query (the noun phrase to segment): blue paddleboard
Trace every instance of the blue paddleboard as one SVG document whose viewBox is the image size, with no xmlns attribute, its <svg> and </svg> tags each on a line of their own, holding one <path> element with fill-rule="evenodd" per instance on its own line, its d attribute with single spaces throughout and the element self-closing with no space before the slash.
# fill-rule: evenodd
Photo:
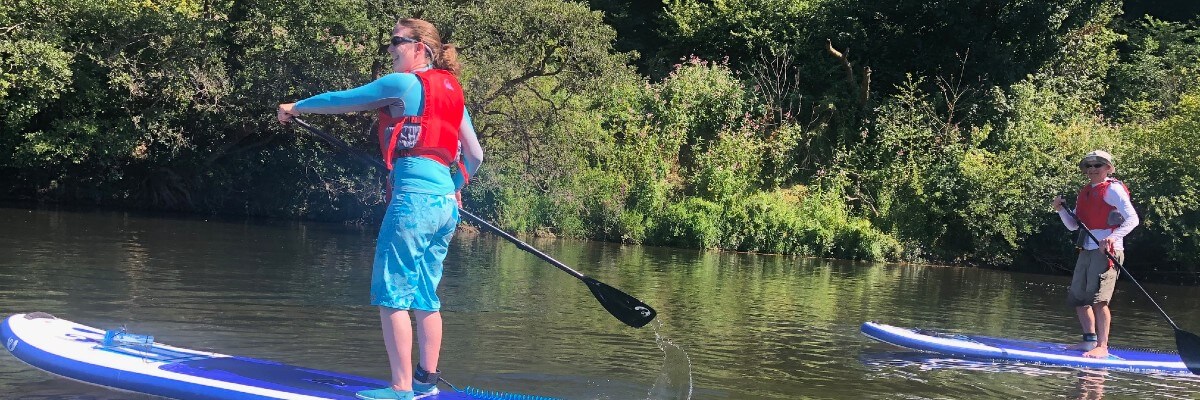
<svg viewBox="0 0 1200 400">
<path fill-rule="evenodd" d="M 0 335 L 8 351 L 25 363 L 56 375 L 74 380 L 115 389 L 179 399 L 354 399 L 357 391 L 388 386 L 385 381 L 249 358 L 185 349 L 154 342 L 150 337 L 134 335 L 119 335 L 51 316 L 45 313 L 13 314 L 0 325 Z M 488 393 L 447 391 L 421 398 L 427 400 L 474 400 L 496 398 Z"/>
<path fill-rule="evenodd" d="M 898 327 L 874 322 L 867 322 L 861 325 L 861 332 L 872 339 L 913 350 L 966 358 L 1034 363 L 1038 364 L 1140 371 L 1189 372 L 1178 353 L 1143 350 L 1109 348 L 1110 357 L 1101 359 L 1082 357 L 1082 351 L 1067 349 L 1067 345 L 1014 339 L 944 333 L 922 329 Z"/>
</svg>

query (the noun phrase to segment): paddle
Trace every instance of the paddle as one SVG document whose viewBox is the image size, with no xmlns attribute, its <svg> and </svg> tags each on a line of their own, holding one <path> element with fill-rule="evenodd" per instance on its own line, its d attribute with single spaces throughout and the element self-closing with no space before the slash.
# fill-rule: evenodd
<svg viewBox="0 0 1200 400">
<path fill-rule="evenodd" d="M 520 248 L 544 260 L 584 282 L 595 297 L 606 310 L 620 321 L 632 327 L 639 328 L 647 324 L 655 318 L 656 312 L 652 307 L 625 293 L 604 283 L 583 274 L 573 269 L 479 217 L 461 208 L 458 211 L 469 220 L 485 228 L 515 244 Z M 332 145 L 356 158 L 361 162 L 378 167 L 382 170 L 386 168 L 381 160 L 368 157 L 354 150 L 341 140 L 320 129 L 316 128 L 299 118 L 292 118 L 297 124 L 323 139 Z"/>
<path fill-rule="evenodd" d="M 1200 375 L 1200 336 L 1183 330 L 1173 321 L 1154 299 L 1123 266 L 1101 243 L 1082 222 L 1071 209 L 1063 205 L 1063 209 L 1073 218 L 1090 239 L 1100 247 L 1105 254 L 1140 291 L 1145 294 L 1151 303 L 1174 329 L 1178 351 L 1187 368 L 1194 374 Z"/>
</svg>

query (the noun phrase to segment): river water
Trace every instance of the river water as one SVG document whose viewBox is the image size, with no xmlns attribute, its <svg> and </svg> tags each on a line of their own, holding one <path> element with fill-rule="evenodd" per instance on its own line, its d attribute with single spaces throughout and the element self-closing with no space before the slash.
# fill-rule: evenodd
<svg viewBox="0 0 1200 400">
<path fill-rule="evenodd" d="M 1062 299 L 1068 277 L 952 267 L 883 264 L 635 246 L 578 241 L 529 239 L 529 243 L 584 273 L 628 293 L 657 308 L 660 318 L 644 329 L 629 328 L 607 314 L 581 282 L 492 234 L 459 230 L 447 261 L 442 289 L 446 337 L 440 366 L 449 382 L 493 390 L 574 399 L 721 399 L 1200 398 L 1200 378 L 1188 375 L 1103 372 L 1048 366 L 985 363 L 924 357 L 867 339 L 857 330 L 864 321 L 1045 341 L 1074 341 L 1079 327 Z M 0 314 L 41 311 L 98 328 L 124 327 L 170 345 L 263 359 L 383 379 L 388 374 L 376 310 L 366 304 L 375 228 L 323 223 L 209 220 L 194 217 L 0 207 Z M 53 377 L 0 351 L 0 398 L 57 399 L 113 399 L 146 398 Z M 1114 299 L 1114 345 L 1173 350 L 1173 332 L 1141 292 L 1123 280 Z M 1200 288 L 1148 285 L 1148 289 L 1184 330 L 1200 331 Z"/>
</svg>

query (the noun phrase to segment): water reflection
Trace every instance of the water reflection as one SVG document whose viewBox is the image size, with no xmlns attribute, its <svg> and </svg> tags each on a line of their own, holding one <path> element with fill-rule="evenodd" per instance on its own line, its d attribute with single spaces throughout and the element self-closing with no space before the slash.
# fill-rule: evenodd
<svg viewBox="0 0 1200 400">
<path fill-rule="evenodd" d="M 1078 372 L 1077 376 L 1076 395 L 1072 397 L 1079 400 L 1099 400 L 1104 398 L 1104 385 L 1107 375 L 1107 371 L 1093 370 L 1083 370 Z"/>
<path fill-rule="evenodd" d="M 924 384 L 935 381 L 948 382 L 946 389 L 956 392 L 968 392 L 969 388 L 957 386 L 976 380 L 991 379 L 995 384 L 978 386 L 994 392 L 992 398 L 1060 398 L 1095 400 L 1107 397 L 1114 398 L 1193 398 L 1200 387 L 1200 377 L 1185 373 L 1152 372 L 1148 373 L 982 360 L 964 359 L 911 351 L 871 350 L 861 352 L 858 360 L 872 372 L 875 381 L 906 381 Z"/>
<path fill-rule="evenodd" d="M 446 339 L 441 367 L 456 385 L 574 399 L 700 399 L 1073 398 L 1096 392 L 1107 398 L 1193 398 L 1200 388 L 1196 377 L 1109 372 L 1100 387 L 1081 380 L 1079 369 L 984 363 L 947 359 L 918 359 L 860 335 L 858 326 L 867 321 L 1053 342 L 1077 336 L 1077 321 L 1062 301 L 1068 277 L 1011 273 L 968 268 L 892 265 L 527 238 L 531 244 L 584 273 L 645 301 L 660 312 L 654 328 L 632 329 L 613 319 L 578 280 L 504 241 L 485 233 L 456 236 L 443 279 Z M 259 358 L 377 378 L 387 372 L 375 309 L 365 304 L 375 229 L 312 223 L 223 221 L 104 212 L 77 212 L 0 208 L 0 314 L 42 311 L 101 328 L 124 325 L 172 345 Z M 1114 323 L 1114 345 L 1173 349 L 1173 332 L 1136 289 L 1119 284 L 1113 302 L 1122 308 Z M 130 398 L 126 395 L 50 377 L 0 351 L 0 394 L 20 393 L 31 398 Z M 1148 286 L 1182 327 L 1200 327 L 1200 292 L 1196 288 Z"/>
</svg>

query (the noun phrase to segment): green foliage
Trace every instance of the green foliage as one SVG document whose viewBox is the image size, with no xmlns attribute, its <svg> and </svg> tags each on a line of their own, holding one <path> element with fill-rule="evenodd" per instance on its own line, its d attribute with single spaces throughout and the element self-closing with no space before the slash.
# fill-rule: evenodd
<svg viewBox="0 0 1200 400">
<path fill-rule="evenodd" d="M 0 53 L 6 55 L 0 68 L 0 114 L 6 122 L 4 127 L 12 130 L 6 137 L 21 130 L 39 112 L 48 104 L 59 98 L 66 89 L 71 80 L 71 71 L 68 67 L 71 58 L 69 54 L 53 44 L 35 39 L 13 38 L 19 34 L 11 34 L 0 42 Z"/>
<path fill-rule="evenodd" d="M 723 247 L 747 251 L 794 254 L 823 257 L 834 257 L 848 259 L 871 259 L 875 260 L 895 258 L 899 250 L 898 241 L 872 227 L 869 221 L 850 215 L 849 210 L 841 199 L 843 180 L 833 179 L 824 187 L 811 191 L 803 187 L 759 193 L 728 206 L 725 217 L 726 227 L 722 242 Z"/>
<path fill-rule="evenodd" d="M 763 143 L 752 135 L 755 134 L 747 129 L 734 132 L 724 132 L 712 140 L 713 144 L 706 146 L 706 151 L 695 156 L 695 166 L 687 181 L 688 185 L 694 189 L 696 194 L 704 198 L 719 201 L 741 197 L 753 192 L 755 179 L 760 173 Z"/>
<path fill-rule="evenodd" d="M 939 1 L 906 0 L 885 2 L 866 2 L 847 0 L 784 1 L 780 0 L 744 0 L 713 2 L 694 0 L 673 0 L 668 3 L 666 15 L 672 26 L 680 55 L 696 54 L 713 59 L 729 56 L 738 65 L 762 53 L 773 54 L 777 51 L 795 51 L 804 68 L 805 81 L 839 79 L 833 58 L 822 52 L 827 38 L 837 49 L 854 49 L 848 56 L 875 69 L 874 78 L 885 91 L 904 81 L 906 73 L 928 76 L 963 70 L 969 80 L 986 79 L 1005 84 L 1019 80 L 1051 59 L 1071 40 L 1069 36 L 1096 22 L 1104 23 L 1119 12 L 1117 1 L 1001 1 L 995 0 Z"/>
<path fill-rule="evenodd" d="M 662 216 L 655 235 L 657 243 L 682 247 L 721 248 L 745 251 L 874 260 L 893 259 L 899 256 L 900 248 L 898 241 L 874 228 L 868 220 L 852 216 L 839 198 L 841 192 L 839 187 L 811 191 L 803 185 L 791 188 L 758 193 L 735 199 L 726 199 L 723 204 L 691 196 L 669 206 Z"/>
<path fill-rule="evenodd" d="M 612 51 L 611 45 L 616 33 L 603 23 L 601 15 L 576 2 L 497 0 L 465 4 L 436 18 L 444 29 L 452 32 L 453 41 L 466 44 L 461 58 L 469 68 L 464 73 L 468 105 L 487 155 L 486 168 L 491 172 L 471 186 L 470 191 L 508 191 L 503 185 L 520 185 L 522 191 L 543 199 L 547 207 L 557 210 L 530 228 L 549 227 L 572 236 L 591 232 L 574 222 L 586 216 L 584 197 L 569 193 L 582 176 L 588 176 L 587 166 L 596 164 L 597 150 L 611 148 L 611 133 L 605 131 L 589 108 L 594 106 L 594 101 L 587 93 L 638 79 L 626 65 L 630 56 Z"/>
<path fill-rule="evenodd" d="M 1108 101 L 1117 119 L 1136 123 L 1147 122 L 1167 117 L 1184 94 L 1200 89 L 1200 71 L 1196 70 L 1200 62 L 1200 29 L 1185 24 L 1161 21 L 1149 16 L 1130 27 L 1127 44 L 1131 48 L 1124 61 L 1116 66 L 1110 79 L 1113 88 Z"/>
<path fill-rule="evenodd" d="M 1102 92 L 1073 88 L 1078 82 L 1091 83 L 1093 89 L 1108 70 L 1099 64 L 1112 60 L 1111 44 L 1115 36 L 1101 30 L 1079 40 L 1079 45 L 1054 60 L 1041 71 L 1005 89 L 993 88 L 989 97 L 945 79 L 938 79 L 933 95 L 925 91 L 923 78 L 911 78 L 875 110 L 871 136 L 844 158 L 849 170 L 861 172 L 853 195 L 864 198 L 863 207 L 875 214 L 873 219 L 884 231 L 894 232 L 907 243 L 906 255 L 995 264 L 1011 264 L 1029 241 L 1046 223 L 1045 206 L 1054 195 L 1073 191 L 1070 177 L 1079 175 L 1073 164 L 1084 153 L 1094 148 L 1116 149 L 1115 132 L 1090 115 Z M 979 108 L 989 110 L 987 116 L 976 114 Z"/>
<path fill-rule="evenodd" d="M 768 130 L 770 134 L 763 140 L 762 153 L 762 163 L 759 174 L 761 185 L 764 189 L 774 189 L 779 188 L 805 175 L 801 165 L 808 164 L 806 157 L 812 155 L 807 150 L 813 145 L 812 141 L 817 133 L 794 123 L 785 123 L 776 128 Z M 750 129 L 762 129 L 762 126 L 751 126 Z"/>
<path fill-rule="evenodd" d="M 897 259 L 1009 264 L 1060 257 L 1068 242 L 1047 204 L 1052 196 L 1072 192 L 1083 182 L 1075 163 L 1084 152 L 1103 148 L 1115 154 L 1144 222 L 1129 239 L 1130 251 L 1163 255 L 1144 261 L 1195 264 L 1200 226 L 1194 169 L 1200 125 L 1200 35 L 1194 23 L 1132 18 L 1122 23 L 1116 0 L 1006 1 L 674 0 L 657 5 L 620 1 L 581 2 L 556 0 L 447 2 L 260 0 L 230 2 L 17 0 L 0 5 L 0 179 L 7 197 L 255 215 L 278 215 L 368 222 L 383 204 L 383 177 L 301 133 L 279 126 L 272 117 L 274 105 L 330 90 L 359 86 L 389 71 L 386 41 L 396 17 L 417 16 L 432 21 L 459 50 L 468 105 L 488 157 L 465 194 L 466 207 L 512 231 L 638 243 L 877 260 Z M 371 114 L 310 117 L 366 154 L 374 154 Z M 630 64 L 644 54 L 640 75 Z"/>
<path fill-rule="evenodd" d="M 734 56 L 755 54 L 756 50 L 780 48 L 805 38 L 805 34 L 811 30 L 806 26 L 816 15 L 817 7 L 826 2 L 821 0 L 735 0 L 712 2 L 689 0 L 669 0 L 667 4 L 666 17 L 673 23 L 674 37 L 687 41 L 695 49 L 704 49 L 705 53 L 695 53 L 711 57 L 730 55 Z"/>
<path fill-rule="evenodd" d="M 919 89 L 921 80 L 912 80 L 900 88 L 900 92 L 877 108 L 873 137 L 875 145 L 862 145 L 845 158 L 853 170 L 861 170 L 865 174 L 859 178 L 862 188 L 854 191 L 866 201 L 865 207 L 876 211 L 878 224 L 886 231 L 893 232 L 930 252 L 946 252 L 935 256 L 943 257 L 947 254 L 958 254 L 970 247 L 964 224 L 956 209 L 965 203 L 966 189 L 958 168 L 974 140 L 967 134 L 979 132 L 963 132 L 944 114 L 927 94 Z"/>
<path fill-rule="evenodd" d="M 693 158 L 707 147 L 707 143 L 715 139 L 723 130 L 736 128 L 746 113 L 746 93 L 742 83 L 735 78 L 731 70 L 724 65 L 693 58 L 683 63 L 676 65 L 675 69 L 656 89 L 657 102 L 651 112 L 655 118 L 654 123 L 662 136 L 660 143 L 668 153 L 679 155 L 681 164 L 691 167 Z"/>
<path fill-rule="evenodd" d="M 680 247 L 716 248 L 719 242 L 722 234 L 719 224 L 722 213 L 721 205 L 710 201 L 693 197 L 671 204 L 660 217 L 659 231 L 655 233 L 660 243 Z"/>
<path fill-rule="evenodd" d="M 603 12 L 605 23 L 613 27 L 618 33 L 614 46 L 616 50 L 639 56 L 637 61 L 639 74 L 647 75 L 652 74 L 656 77 L 666 70 L 671 61 L 660 54 L 669 43 L 660 27 L 666 3 L 657 1 L 627 1 L 589 0 L 588 4 L 594 9 Z"/>
<path fill-rule="evenodd" d="M 1200 157 L 1200 106 L 1200 89 L 1180 95 L 1179 101 L 1170 111 L 1173 116 L 1150 125 L 1129 125 L 1124 132 L 1129 144 L 1127 162 L 1119 167 L 1127 178 L 1142 221 L 1144 232 L 1138 239 L 1137 248 L 1146 250 L 1138 253 L 1145 263 L 1158 268 L 1164 263 L 1185 265 L 1188 272 L 1200 272 L 1200 255 L 1197 251 L 1200 247 L 1200 173 L 1195 166 Z"/>
<path fill-rule="evenodd" d="M 352 87 L 369 81 L 388 68 L 385 43 L 397 15 L 423 14 L 443 27 L 451 41 L 470 43 L 462 61 L 482 67 L 464 77 L 491 160 L 569 160 L 534 167 L 571 173 L 571 158 L 531 157 L 542 154 L 570 154 L 578 151 L 570 142 L 556 139 L 567 133 L 559 125 L 580 109 L 577 93 L 621 69 L 625 56 L 607 51 L 613 34 L 594 13 L 576 3 L 497 1 L 454 6 L 429 1 L 397 7 L 383 2 L 311 1 L 207 3 L 181 2 L 81 2 L 62 0 L 30 0 L 2 8 L 6 29 L 0 49 L 15 49 L 17 57 L 4 57 L 0 104 L 6 116 L 1 144 L 15 156 L 4 165 L 19 172 L 8 178 L 15 194 L 68 201 L 84 198 L 94 202 L 255 214 L 281 214 L 361 218 L 382 201 L 380 180 L 310 139 L 287 135 L 272 118 L 273 105 L 328 90 Z M 367 128 L 371 118 L 312 118 L 314 122 L 340 133 L 366 153 L 373 152 Z M 502 29 L 527 41 L 496 40 Z M 540 138 L 537 146 L 505 148 L 504 144 L 536 142 Z M 489 133 L 506 137 L 488 142 Z M 538 59 L 512 57 L 517 53 Z"/>
</svg>

